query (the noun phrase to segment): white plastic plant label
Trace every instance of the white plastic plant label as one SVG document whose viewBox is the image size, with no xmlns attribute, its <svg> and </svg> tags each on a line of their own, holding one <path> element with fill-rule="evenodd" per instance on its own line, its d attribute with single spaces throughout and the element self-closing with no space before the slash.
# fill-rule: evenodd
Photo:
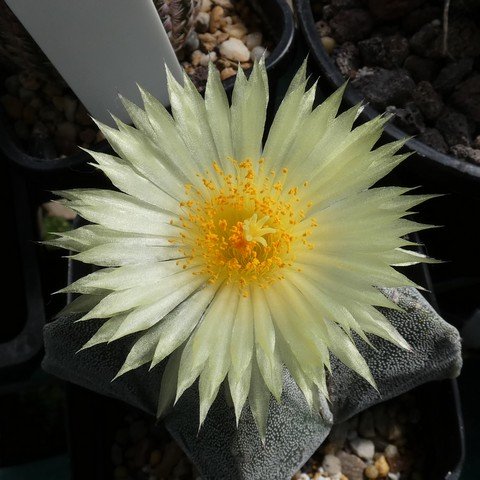
<svg viewBox="0 0 480 480">
<path fill-rule="evenodd" d="M 94 118 L 112 126 L 110 112 L 125 121 L 130 120 L 118 98 L 119 93 L 141 106 L 141 98 L 137 87 L 138 83 L 167 105 L 168 99 L 165 70 L 165 63 L 176 78 L 181 79 L 182 71 L 152 0 L 5 0 L 9 6 Z"/>
</svg>

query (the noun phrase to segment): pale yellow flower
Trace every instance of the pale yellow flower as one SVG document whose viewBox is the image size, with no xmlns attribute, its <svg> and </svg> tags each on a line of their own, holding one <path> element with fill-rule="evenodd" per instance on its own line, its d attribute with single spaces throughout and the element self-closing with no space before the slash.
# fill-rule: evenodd
<svg viewBox="0 0 480 480">
<path fill-rule="evenodd" d="M 211 65 L 204 101 L 185 75 L 183 87 L 169 75 L 169 87 L 173 118 L 157 100 L 143 90 L 144 110 L 123 99 L 136 128 L 117 122 L 119 130 L 99 125 L 118 157 L 90 151 L 97 165 L 120 191 L 81 189 L 59 192 L 66 204 L 92 224 L 61 234 L 54 244 L 79 252 L 72 258 L 103 267 L 63 290 L 82 294 L 69 309 L 85 313 L 80 320 L 107 319 L 84 348 L 111 341 L 108 348 L 115 349 L 115 340 L 135 333 L 137 340 L 118 375 L 148 363 L 153 368 L 169 356 L 161 387 L 158 413 L 162 413 L 199 378 L 201 425 L 224 380 L 228 385 L 238 419 L 247 401 L 261 432 L 265 432 L 270 393 L 280 402 L 282 391 L 282 372 L 284 364 L 313 408 L 321 396 L 328 397 L 326 379 L 332 354 L 375 386 L 370 370 L 352 340 L 352 332 L 368 343 L 367 334 L 374 334 L 407 349 L 407 343 L 375 307 L 399 308 L 376 288 L 414 285 L 392 266 L 427 260 L 408 249 L 405 235 L 425 227 L 406 219 L 407 210 L 425 200 L 425 196 L 404 195 L 408 188 L 370 188 L 406 157 L 395 154 L 405 142 L 399 141 L 372 150 L 387 119 L 382 116 L 353 129 L 359 105 L 337 116 L 342 88 L 312 111 L 316 87 L 306 90 L 305 64 L 295 77 L 279 109 L 263 147 L 262 143 L 268 99 L 267 74 L 263 62 L 256 64 L 248 81 L 239 68 L 231 108 L 217 72 Z"/>
</svg>

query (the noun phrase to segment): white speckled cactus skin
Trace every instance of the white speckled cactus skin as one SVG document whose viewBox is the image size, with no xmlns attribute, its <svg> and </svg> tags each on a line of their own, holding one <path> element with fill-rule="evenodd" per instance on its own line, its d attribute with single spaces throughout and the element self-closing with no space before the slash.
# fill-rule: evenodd
<svg viewBox="0 0 480 480">
<path fill-rule="evenodd" d="M 198 395 L 195 388 L 188 390 L 165 420 L 167 428 L 197 466 L 204 479 L 218 480 L 227 478 L 232 480 L 289 479 L 312 454 L 327 436 L 333 422 L 340 422 L 376 403 L 389 399 L 428 381 L 455 377 L 459 372 L 461 365 L 460 337 L 456 329 L 440 318 L 420 294 L 413 288 L 383 290 L 386 294 L 402 308 L 403 312 L 385 310 L 385 315 L 411 345 L 412 352 L 405 351 L 377 337 L 371 339 L 377 350 L 373 350 L 364 343 L 358 342 L 358 347 L 366 359 L 377 381 L 378 392 L 352 371 L 337 361 L 332 361 L 333 374 L 330 378 L 331 405 L 322 405 L 321 413 L 310 411 L 301 392 L 285 370 L 284 375 L 285 386 L 281 405 L 271 400 L 266 440 L 263 446 L 250 411 L 245 408 L 237 430 L 235 426 L 233 410 L 221 395 L 217 398 L 202 429 L 198 434 Z M 43 365 L 46 370 L 63 378 L 106 395 L 120 399 L 152 414 L 156 411 L 157 393 L 149 387 L 158 383 L 163 368 L 149 372 L 146 366 L 132 371 L 114 382 L 110 381 L 117 371 L 134 339 L 119 340 L 118 349 L 110 349 L 104 345 L 95 350 L 74 354 L 99 326 L 89 322 L 73 324 L 72 317 L 63 317 L 45 327 L 46 358 Z"/>
</svg>

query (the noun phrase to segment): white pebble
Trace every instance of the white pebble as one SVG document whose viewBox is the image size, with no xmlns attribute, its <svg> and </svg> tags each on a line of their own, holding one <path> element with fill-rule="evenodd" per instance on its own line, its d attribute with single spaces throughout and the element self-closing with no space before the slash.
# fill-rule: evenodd
<svg viewBox="0 0 480 480">
<path fill-rule="evenodd" d="M 202 33 L 206 32 L 209 28 L 210 16 L 207 12 L 202 11 L 197 14 L 197 16 L 195 22 L 195 26 L 196 30 Z"/>
<path fill-rule="evenodd" d="M 246 62 L 250 59 L 250 53 L 248 49 L 242 41 L 236 38 L 231 38 L 222 43 L 219 47 L 220 54 L 226 57 L 231 60 L 235 61 Z"/>
<path fill-rule="evenodd" d="M 251 50 L 257 46 L 261 46 L 263 38 L 263 36 L 261 32 L 254 32 L 246 35 L 245 39 L 245 43 L 248 49 Z"/>
<path fill-rule="evenodd" d="M 212 7 L 212 3 L 211 0 L 202 0 L 201 6 L 200 9 L 203 12 L 208 12 L 210 11 Z"/>
<path fill-rule="evenodd" d="M 398 457 L 399 454 L 397 446 L 393 444 L 390 444 L 385 448 L 384 453 L 385 457 L 388 459 L 394 458 Z"/>
<path fill-rule="evenodd" d="M 337 474 L 341 472 L 341 463 L 340 459 L 336 457 L 337 456 L 330 454 L 326 454 L 322 462 L 322 466 L 329 475 Z"/>
<path fill-rule="evenodd" d="M 374 444 L 371 440 L 359 437 L 349 441 L 350 445 L 354 453 L 358 456 L 366 460 L 372 460 L 375 453 L 375 448 Z"/>
<path fill-rule="evenodd" d="M 242 24 L 238 23 L 238 24 L 227 25 L 225 28 L 225 32 L 228 33 L 230 37 L 241 39 L 247 34 L 247 28 Z"/>
<path fill-rule="evenodd" d="M 201 58 L 200 61 L 200 65 L 207 67 L 210 62 L 215 62 L 217 59 L 217 55 L 215 51 L 213 51 L 208 54 L 204 54 Z"/>
<path fill-rule="evenodd" d="M 259 60 L 264 56 L 265 60 L 270 55 L 269 51 L 265 48 L 261 46 L 256 46 L 258 47 L 254 47 L 250 53 L 250 57 L 252 61 Z"/>
<path fill-rule="evenodd" d="M 191 62 L 193 66 L 197 66 L 200 65 L 204 55 L 200 50 L 197 50 L 193 52 L 191 56 Z"/>
<path fill-rule="evenodd" d="M 398 471 L 397 473 L 389 472 L 387 478 L 390 480 L 399 480 L 401 475 Z"/>
<path fill-rule="evenodd" d="M 232 4 L 231 0 L 214 0 L 214 3 L 224 8 L 231 9 L 233 8 L 233 4 Z"/>
</svg>

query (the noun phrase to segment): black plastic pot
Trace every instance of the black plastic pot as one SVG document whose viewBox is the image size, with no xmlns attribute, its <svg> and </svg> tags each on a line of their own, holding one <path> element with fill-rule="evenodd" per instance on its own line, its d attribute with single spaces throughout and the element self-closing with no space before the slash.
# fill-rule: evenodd
<svg viewBox="0 0 480 480">
<path fill-rule="evenodd" d="M 30 206 L 25 182 L 2 158 L 3 164 L 1 175 L 1 195 L 4 212 L 2 220 L 5 241 L 7 242 L 2 272 L 4 279 L 1 295 L 4 312 L 0 325 L 0 384 L 13 379 L 18 380 L 20 372 L 28 369 L 39 355 L 43 346 L 44 307 L 41 289 L 34 241 L 37 240 L 34 227 L 35 213 Z"/>
<path fill-rule="evenodd" d="M 5 116 L 0 108 L 0 149 L 11 162 L 29 176 L 39 188 L 48 189 L 61 189 L 76 186 L 95 186 L 106 182 L 104 178 L 92 167 L 87 164 L 92 160 L 86 153 L 80 152 L 65 158 L 44 159 L 32 156 L 23 151 L 6 121 Z M 251 7 L 262 21 L 264 28 L 268 35 L 275 43 L 275 47 L 266 61 L 268 71 L 273 74 L 288 63 L 293 52 L 295 30 L 292 12 L 284 0 L 264 0 L 260 2 L 249 0 Z M 227 93 L 231 93 L 236 77 L 232 77 L 223 82 Z M 96 146 L 99 150 L 106 151 L 110 148 L 105 141 Z M 268 77 L 273 78 L 274 74 Z"/>
<path fill-rule="evenodd" d="M 116 400 L 105 397 L 75 385 L 68 385 L 67 394 L 68 418 L 68 430 L 72 480 L 82 480 L 86 478 L 93 480 L 108 480 L 113 479 L 114 466 L 111 460 L 111 449 L 115 441 L 115 433 L 123 423 L 126 415 L 135 409 Z M 464 431 L 459 399 L 457 380 L 446 380 L 439 382 L 431 382 L 412 391 L 421 414 L 420 431 L 424 450 L 418 453 L 425 456 L 425 462 L 429 467 L 429 474 L 425 476 L 425 480 L 459 480 L 464 458 Z"/>
<path fill-rule="evenodd" d="M 432 183 L 438 184 L 443 191 L 467 191 L 473 195 L 480 196 L 480 167 L 439 152 L 416 139 L 410 139 L 406 146 L 415 153 L 403 164 L 403 168 L 413 172 L 421 179 L 423 184 Z M 345 80 L 335 64 L 323 47 L 318 33 L 316 29 L 310 0 L 294 0 L 294 4 L 298 22 L 310 51 L 310 58 L 321 73 L 320 81 L 330 92 L 344 84 Z M 384 141 L 390 141 L 410 136 L 391 123 L 385 127 Z M 352 106 L 363 100 L 363 96 L 350 85 L 346 89 L 344 100 L 348 106 Z M 380 113 L 368 104 L 362 113 L 361 118 L 364 121 L 370 120 Z"/>
</svg>

